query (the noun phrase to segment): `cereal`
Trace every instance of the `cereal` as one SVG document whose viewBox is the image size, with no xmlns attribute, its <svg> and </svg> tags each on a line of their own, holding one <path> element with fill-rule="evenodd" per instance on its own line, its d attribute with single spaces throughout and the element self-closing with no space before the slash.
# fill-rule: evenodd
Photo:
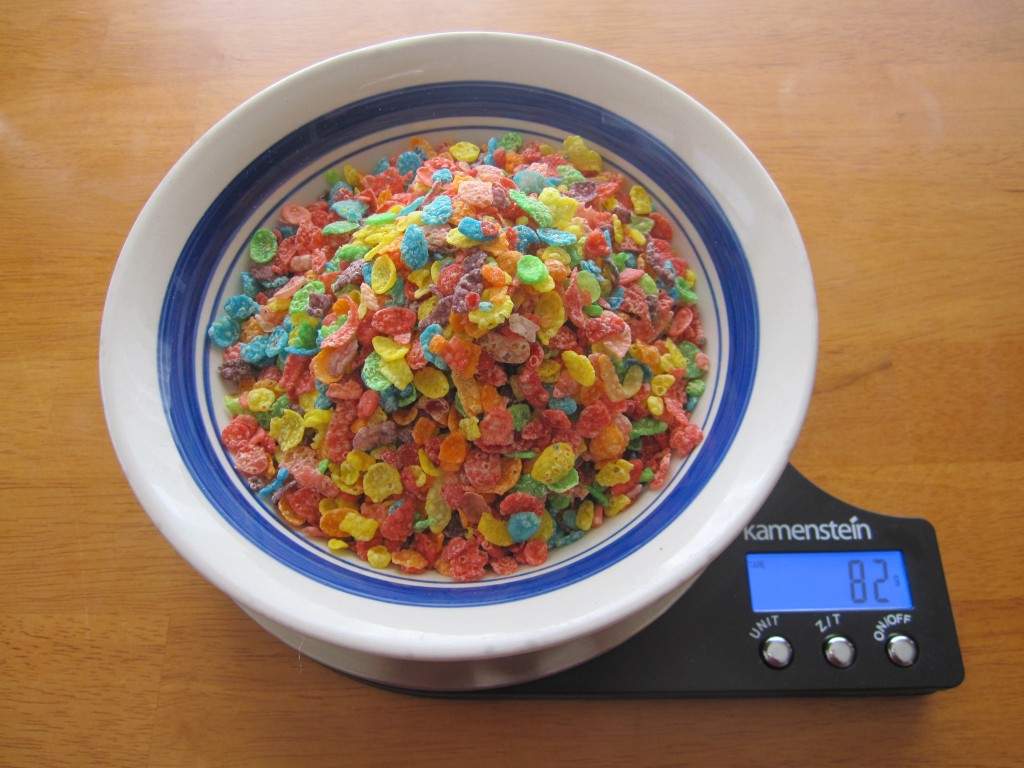
<svg viewBox="0 0 1024 768">
<path fill-rule="evenodd" d="M 567 546 L 629 507 L 645 486 L 657 490 L 668 482 L 672 455 L 686 456 L 704 437 L 690 416 L 705 393 L 708 368 L 693 270 L 671 247 L 672 227 L 650 192 L 611 169 L 579 136 L 569 136 L 559 149 L 511 132 L 479 144 L 466 140 L 434 147 L 420 137 L 366 174 L 350 166 L 331 172 L 325 199 L 305 205 L 290 201 L 279 210 L 280 221 L 252 232 L 239 294 L 229 296 L 208 329 L 209 342 L 224 355 L 218 373 L 235 391 L 225 400 L 232 417 L 220 436 L 240 475 L 288 523 L 323 541 L 335 556 L 360 558 L 371 567 L 418 575 L 432 569 L 460 582 L 505 575 L 546 562 L 550 549 Z"/>
</svg>

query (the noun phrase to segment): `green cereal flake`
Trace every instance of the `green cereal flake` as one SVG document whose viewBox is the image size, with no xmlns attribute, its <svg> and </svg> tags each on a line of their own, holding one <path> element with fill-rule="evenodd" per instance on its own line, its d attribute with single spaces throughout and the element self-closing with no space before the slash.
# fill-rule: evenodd
<svg viewBox="0 0 1024 768">
<path fill-rule="evenodd" d="M 549 490 L 556 494 L 563 494 L 578 485 L 580 480 L 578 472 L 575 468 L 569 470 L 564 476 L 555 482 L 548 485 Z M 568 500 L 567 496 L 563 497 Z"/>
<path fill-rule="evenodd" d="M 585 486 L 589 494 L 600 504 L 605 505 L 608 503 L 608 497 L 598 488 L 594 486 Z"/>
<path fill-rule="evenodd" d="M 528 473 L 524 473 L 510 492 L 523 492 L 541 498 L 547 495 L 548 489 L 546 486 L 535 479 Z"/>
<path fill-rule="evenodd" d="M 252 261 L 259 264 L 263 264 L 271 262 L 276 256 L 278 248 L 277 238 L 273 231 L 266 229 L 258 229 L 253 235 L 249 244 L 249 254 Z"/>
<path fill-rule="evenodd" d="M 335 254 L 340 261 L 351 262 L 361 259 L 372 249 L 368 246 L 348 245 L 339 247 Z"/>
<path fill-rule="evenodd" d="M 271 417 L 276 418 L 280 417 L 285 410 L 289 408 L 292 404 L 290 400 L 286 394 L 282 394 L 271 406 L 269 410 Z"/>
<path fill-rule="evenodd" d="M 569 186 L 576 183 L 586 182 L 586 177 L 572 165 L 563 165 L 557 167 L 557 171 L 563 183 Z"/>
<path fill-rule="evenodd" d="M 391 381 L 381 373 L 380 368 L 383 361 L 378 352 L 371 352 L 367 357 L 364 363 L 361 373 L 362 378 L 367 387 L 376 391 L 381 392 L 391 386 Z"/>
<path fill-rule="evenodd" d="M 338 235 L 347 233 L 353 231 L 361 226 L 359 222 L 340 220 L 326 225 L 322 230 L 322 234 L 327 235 Z"/>
<path fill-rule="evenodd" d="M 525 403 L 515 403 L 508 406 L 508 410 L 513 418 L 513 427 L 516 432 L 520 432 L 530 418 L 531 414 L 531 407 Z"/>
<path fill-rule="evenodd" d="M 659 290 L 656 282 L 650 275 L 645 273 L 638 281 L 638 284 L 645 294 L 658 296 Z"/>
<path fill-rule="evenodd" d="M 629 225 L 632 230 L 644 233 L 649 233 L 653 228 L 654 224 L 654 220 L 648 217 L 632 214 Z"/>
<path fill-rule="evenodd" d="M 511 200 L 528 215 L 534 219 L 540 228 L 552 227 L 553 219 L 550 209 L 536 198 L 532 197 L 518 190 L 510 190 L 508 194 Z"/>
<path fill-rule="evenodd" d="M 523 144 L 523 138 L 519 133 L 513 132 L 508 132 L 498 141 L 498 145 L 510 151 L 518 152 L 521 148 Z"/>
<path fill-rule="evenodd" d="M 697 295 L 686 281 L 686 280 L 680 277 L 676 280 L 675 285 L 680 297 L 689 304 L 697 303 L 698 299 Z"/>
<path fill-rule="evenodd" d="M 656 419 L 644 418 L 638 420 L 633 423 L 633 428 L 630 435 L 630 439 L 657 434 L 668 430 L 668 424 Z"/>
<path fill-rule="evenodd" d="M 545 264 L 537 257 L 533 255 L 527 254 L 521 257 L 518 262 L 516 275 L 522 284 L 530 285 L 534 285 L 542 283 L 548 278 L 549 272 Z"/>
<path fill-rule="evenodd" d="M 289 314 L 303 313 L 308 309 L 309 303 L 309 295 L 312 293 L 324 293 L 325 289 L 324 283 L 318 280 L 313 280 L 300 288 L 294 295 L 289 307 Z"/>
<path fill-rule="evenodd" d="M 391 212 L 384 212 L 369 216 L 365 219 L 364 224 L 369 227 L 385 225 L 394 222 L 397 218 L 397 213 Z"/>
<path fill-rule="evenodd" d="M 687 383 L 685 390 L 688 396 L 699 397 L 703 395 L 706 389 L 705 381 L 701 379 L 693 379 Z"/>
<path fill-rule="evenodd" d="M 547 505 L 548 509 L 555 512 L 566 509 L 571 504 L 572 500 L 569 496 L 561 494 L 557 494 L 549 497 L 547 501 Z"/>
</svg>

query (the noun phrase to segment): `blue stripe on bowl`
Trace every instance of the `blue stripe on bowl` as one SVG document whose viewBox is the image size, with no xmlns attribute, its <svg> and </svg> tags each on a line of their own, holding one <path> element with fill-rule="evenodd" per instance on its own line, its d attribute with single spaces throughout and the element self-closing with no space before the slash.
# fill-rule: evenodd
<svg viewBox="0 0 1024 768">
<path fill-rule="evenodd" d="M 685 162 L 635 123 L 593 104 L 548 90 L 506 83 L 458 82 L 422 86 L 386 93 L 341 107 L 294 130 L 252 161 L 211 204 L 190 235 L 174 269 L 165 294 L 158 333 L 157 365 L 164 411 L 184 464 L 211 504 L 243 537 L 291 569 L 328 587 L 382 601 L 421 606 L 469 606 L 509 602 L 553 591 L 604 570 L 645 545 L 689 506 L 715 472 L 736 436 L 753 388 L 759 342 L 757 300 L 752 274 L 736 235 L 716 200 Z M 642 515 L 613 543 L 526 578 L 455 585 L 384 579 L 318 555 L 276 521 L 252 511 L 253 498 L 223 466 L 219 447 L 205 432 L 203 408 L 209 404 L 208 371 L 195 368 L 198 353 L 205 351 L 206 320 L 200 311 L 211 289 L 213 274 L 242 225 L 286 182 L 323 157 L 355 142 L 367 142 L 374 133 L 440 117 L 527 121 L 550 127 L 553 134 L 577 134 L 621 157 L 657 185 L 683 210 L 706 248 L 723 290 L 717 312 L 728 318 L 721 346 L 729 351 L 719 409 L 701 449 L 688 461 L 685 480 L 661 494 L 656 509 Z"/>
</svg>

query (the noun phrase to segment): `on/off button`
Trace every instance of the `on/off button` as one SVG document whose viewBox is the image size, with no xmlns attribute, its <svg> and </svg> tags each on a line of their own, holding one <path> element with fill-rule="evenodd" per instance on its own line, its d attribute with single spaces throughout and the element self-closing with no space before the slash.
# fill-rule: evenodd
<svg viewBox="0 0 1024 768">
<path fill-rule="evenodd" d="M 765 639 L 761 646 L 761 654 L 762 658 L 767 665 L 776 669 L 781 669 L 789 666 L 792 661 L 793 655 L 793 650 L 791 645 L 787 639 L 780 636 L 774 635 Z"/>
<path fill-rule="evenodd" d="M 898 666 L 903 667 L 910 667 L 917 661 L 918 655 L 918 648 L 916 643 L 910 636 L 903 634 L 895 634 L 888 637 L 886 648 L 887 654 L 892 662 Z"/>
</svg>

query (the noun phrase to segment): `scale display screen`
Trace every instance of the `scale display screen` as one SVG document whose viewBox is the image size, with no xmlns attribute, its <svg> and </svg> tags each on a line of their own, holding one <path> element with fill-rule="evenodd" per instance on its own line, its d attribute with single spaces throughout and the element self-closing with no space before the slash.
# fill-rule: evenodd
<svg viewBox="0 0 1024 768">
<path fill-rule="evenodd" d="M 817 552 L 801 553 L 747 553 L 746 560 L 752 607 L 754 612 L 787 612 L 885 610 L 911 610 L 913 604 L 902 551 L 887 551 Z"/>
</svg>

